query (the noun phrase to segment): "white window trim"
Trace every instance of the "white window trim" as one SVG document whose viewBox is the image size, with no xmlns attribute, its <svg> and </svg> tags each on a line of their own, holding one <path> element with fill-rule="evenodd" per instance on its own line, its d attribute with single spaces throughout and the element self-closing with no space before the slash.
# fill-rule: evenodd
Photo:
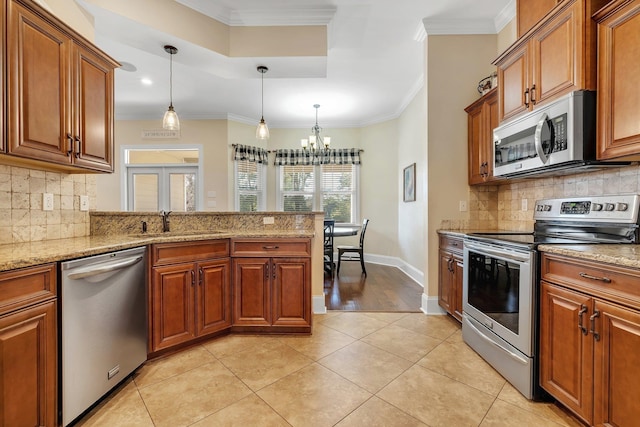
<svg viewBox="0 0 640 427">
<path fill-rule="evenodd" d="M 259 178 L 262 182 L 262 191 L 260 197 L 258 197 L 258 212 L 262 211 L 266 211 L 267 189 L 267 169 L 266 164 L 258 164 L 258 168 L 260 172 L 260 178 Z M 234 208 L 236 212 L 240 211 L 239 201 L 239 197 L 240 193 L 238 186 L 238 161 L 234 160 Z"/>
<path fill-rule="evenodd" d="M 127 150 L 169 150 L 173 149 L 186 150 L 198 150 L 198 161 L 197 166 L 198 170 L 196 182 L 197 187 L 196 191 L 197 195 L 196 200 L 196 211 L 203 211 L 204 191 L 203 144 L 181 144 L 177 146 L 173 144 L 144 144 L 142 145 L 124 145 L 120 146 L 120 165 L 122 165 L 120 169 L 121 201 L 121 210 L 126 211 L 128 203 L 128 171 L 129 165 L 126 161 L 126 154 Z M 168 165 L 156 164 L 136 164 L 135 167 L 161 167 L 165 166 L 170 167 L 185 167 L 190 166 L 195 168 L 196 164 L 190 165 L 180 165 L 172 164 Z"/>
<path fill-rule="evenodd" d="M 354 184 L 356 189 L 354 197 L 355 197 L 355 202 L 353 205 L 352 217 L 355 221 L 351 223 L 341 223 L 341 225 L 350 226 L 360 225 L 360 200 L 361 196 L 360 177 L 360 165 L 354 165 Z M 315 188 L 313 200 L 313 211 L 322 211 L 322 186 L 321 165 L 314 165 L 314 180 Z M 281 187 L 282 175 L 282 166 L 277 166 L 276 189 L 276 211 L 284 211 L 283 200 L 283 192 Z M 300 192 L 300 194 L 309 194 L 305 192 Z"/>
</svg>

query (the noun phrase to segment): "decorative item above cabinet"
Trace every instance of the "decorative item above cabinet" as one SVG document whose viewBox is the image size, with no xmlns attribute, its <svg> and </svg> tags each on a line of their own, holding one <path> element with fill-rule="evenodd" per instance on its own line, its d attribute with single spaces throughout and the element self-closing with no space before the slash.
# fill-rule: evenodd
<svg viewBox="0 0 640 427">
<path fill-rule="evenodd" d="M 113 154 L 114 70 L 119 64 L 31 0 L 8 0 L 7 4 L 6 25 L 6 51 L 4 55 L 7 66 L 5 114 L 7 131 L 6 146 L 1 161 L 28 165 L 39 168 L 72 172 L 113 172 Z"/>
<path fill-rule="evenodd" d="M 608 0 L 563 0 L 524 36 L 519 39 L 492 63 L 498 67 L 499 107 L 499 121 L 503 122 L 555 99 L 564 94 L 581 89 L 596 90 L 596 32 L 595 23 L 590 16 Z"/>
</svg>

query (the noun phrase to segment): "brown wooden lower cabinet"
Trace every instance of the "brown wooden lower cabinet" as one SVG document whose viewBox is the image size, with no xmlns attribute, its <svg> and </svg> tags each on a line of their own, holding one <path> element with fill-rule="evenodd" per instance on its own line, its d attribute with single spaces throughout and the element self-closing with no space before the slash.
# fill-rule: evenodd
<svg viewBox="0 0 640 427">
<path fill-rule="evenodd" d="M 232 241 L 233 271 L 233 329 L 241 331 L 259 330 L 265 332 L 311 332 L 311 276 L 310 239 L 275 239 L 269 240 L 237 239 Z"/>
<path fill-rule="evenodd" d="M 57 413 L 57 343 L 56 276 L 55 263 L 47 265 L 0 273 L 0 426 L 56 426 L 58 418 Z"/>
<path fill-rule="evenodd" d="M 553 255 L 543 254 L 542 261 L 540 348 L 540 378 L 542 387 L 585 422 L 590 425 L 625 426 L 638 424 L 640 393 L 640 271 Z"/>
<path fill-rule="evenodd" d="M 442 235 L 440 236 L 439 265 L 439 281 L 438 292 L 439 298 L 438 302 L 441 307 L 459 321 L 462 321 L 462 312 L 463 268 L 464 264 L 462 251 L 463 247 L 463 238 Z"/>
<path fill-rule="evenodd" d="M 157 352 L 230 328 L 231 324 L 231 264 L 228 255 L 228 240 L 224 240 L 152 245 L 153 266 L 151 270 L 150 295 L 151 300 L 150 319 L 150 353 Z M 217 259 L 206 259 L 215 256 L 222 257 Z M 177 262 L 187 259 L 191 262 Z"/>
</svg>

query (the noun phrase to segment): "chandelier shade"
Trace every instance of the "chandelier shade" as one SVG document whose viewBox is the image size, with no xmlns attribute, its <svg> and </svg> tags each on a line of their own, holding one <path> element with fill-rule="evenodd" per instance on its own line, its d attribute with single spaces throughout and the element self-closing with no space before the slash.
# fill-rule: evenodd
<svg viewBox="0 0 640 427">
<path fill-rule="evenodd" d="M 164 115 L 163 120 L 163 129 L 170 130 L 180 130 L 180 124 L 178 116 L 174 109 L 172 102 L 172 67 L 173 57 L 179 50 L 173 46 L 169 45 L 165 45 L 164 48 L 165 51 L 170 54 L 170 104 L 167 110 Z"/>
</svg>

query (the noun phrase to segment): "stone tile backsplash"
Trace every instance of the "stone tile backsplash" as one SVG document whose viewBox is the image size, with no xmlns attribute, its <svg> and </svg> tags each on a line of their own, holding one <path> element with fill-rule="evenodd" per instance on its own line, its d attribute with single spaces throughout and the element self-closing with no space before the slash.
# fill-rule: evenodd
<svg viewBox="0 0 640 427">
<path fill-rule="evenodd" d="M 96 180 L 94 175 L 57 173 L 12 166 L 0 165 L 0 216 L 4 219 L 0 225 L 0 244 L 59 239 L 67 237 L 79 237 L 89 235 L 89 211 L 80 211 L 80 195 L 88 195 L 90 210 L 96 209 Z M 52 211 L 43 211 L 43 193 L 52 193 L 54 202 Z"/>
<path fill-rule="evenodd" d="M 620 194 L 638 194 L 640 187 L 640 166 L 633 165 L 628 167 L 606 169 L 573 175 L 528 179 L 515 182 L 508 181 L 502 185 L 470 187 L 469 194 L 469 219 L 462 220 L 442 221 L 441 228 L 457 230 L 472 229 L 494 229 L 533 232 L 533 211 L 536 200 L 548 198 L 553 198 L 577 196 L 590 196 Z M 527 209 L 523 211 L 523 200 L 526 200 Z"/>
</svg>

